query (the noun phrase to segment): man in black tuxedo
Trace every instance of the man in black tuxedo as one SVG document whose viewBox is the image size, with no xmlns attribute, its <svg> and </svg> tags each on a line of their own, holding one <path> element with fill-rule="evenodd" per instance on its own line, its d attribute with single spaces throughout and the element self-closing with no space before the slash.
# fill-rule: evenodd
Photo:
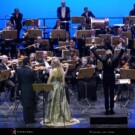
<svg viewBox="0 0 135 135">
<path fill-rule="evenodd" d="M 61 3 L 61 7 L 58 7 L 57 10 L 57 16 L 62 22 L 63 27 L 67 30 L 65 31 L 69 31 L 69 22 L 67 21 L 70 21 L 70 8 L 68 7 L 66 7 L 66 5 L 65 1 L 62 1 Z M 63 22 L 64 21 L 66 22 Z"/>
<path fill-rule="evenodd" d="M 34 111 L 36 104 L 36 100 L 34 99 L 36 99 L 35 95 L 36 95 L 35 91 L 33 89 L 32 85 L 35 81 L 35 74 L 33 70 L 29 67 L 30 65 L 30 61 L 28 57 L 27 57 L 23 59 L 23 64 L 21 68 L 19 69 L 18 70 L 17 74 L 18 86 L 18 90 L 21 90 L 21 101 L 23 108 L 23 117 L 25 124 L 35 123 L 33 122 L 35 122 Z"/>
<path fill-rule="evenodd" d="M 84 7 L 84 13 L 80 16 L 84 16 L 86 20 L 86 23 L 89 24 L 90 24 L 90 17 L 94 18 L 95 17 L 93 13 L 90 11 L 88 11 L 88 7 Z"/>
<path fill-rule="evenodd" d="M 15 8 L 14 10 L 14 14 L 13 12 L 12 15 L 10 19 L 10 20 L 14 27 L 17 31 L 17 38 L 18 40 L 20 36 L 20 32 L 22 28 L 21 20 L 22 22 L 23 15 L 24 14 L 20 13 L 18 8 Z"/>
</svg>

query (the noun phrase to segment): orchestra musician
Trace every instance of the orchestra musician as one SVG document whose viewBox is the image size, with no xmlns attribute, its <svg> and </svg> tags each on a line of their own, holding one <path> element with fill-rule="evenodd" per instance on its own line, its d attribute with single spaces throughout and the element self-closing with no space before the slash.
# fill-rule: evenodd
<svg viewBox="0 0 135 135">
<path fill-rule="evenodd" d="M 67 29 L 65 30 L 69 32 L 69 22 L 67 21 L 70 21 L 70 8 L 66 6 L 66 2 L 63 0 L 62 0 L 61 5 L 61 7 L 58 7 L 57 10 L 57 15 L 58 19 L 62 20 L 60 21 L 66 21 L 61 23 L 62 24 L 64 29 Z"/>
<path fill-rule="evenodd" d="M 97 59 L 98 59 L 102 62 L 103 66 L 103 86 L 104 90 L 105 104 L 105 111 L 106 109 L 105 113 L 106 115 L 110 114 L 114 114 L 115 113 L 113 109 L 114 107 L 114 96 L 115 80 L 115 71 L 114 73 L 116 66 L 117 68 L 120 59 L 124 52 L 124 49 L 122 48 L 118 56 L 114 58 L 112 52 L 109 50 L 106 51 L 106 56 L 107 57 L 103 58 L 96 53 L 96 50 L 94 45 L 93 44 L 90 48 L 93 53 Z M 110 102 L 109 100 L 110 97 Z"/>
<path fill-rule="evenodd" d="M 119 38 L 119 42 L 115 47 L 114 49 L 120 49 L 124 47 L 125 47 L 125 40 L 123 38 Z"/>
<path fill-rule="evenodd" d="M 3 38 L 2 36 L 1 46 L 1 50 L 2 54 L 4 54 L 8 55 L 8 48 L 11 48 L 10 53 L 11 51 L 11 55 L 15 56 L 16 50 L 16 43 L 12 38 L 11 40 L 7 39 L 3 39 Z M 8 21 L 6 24 L 6 28 L 3 29 L 3 31 L 14 30 L 14 27 L 12 23 L 10 22 L 12 21 Z"/>
<path fill-rule="evenodd" d="M 9 88 L 10 92 L 10 100 L 11 102 L 15 100 L 14 98 L 15 88 L 14 78 L 15 76 L 15 69 L 14 71 L 12 68 L 11 73 L 8 79 L 8 80 L 3 81 L 1 85 L 1 89 L 3 89 L 5 86 Z M 5 55 L 3 55 L 2 58 L 2 62 L 0 64 L 0 71 L 5 70 L 9 70 L 10 69 L 8 65 L 8 57 Z"/>
<path fill-rule="evenodd" d="M 95 18 L 95 15 L 91 12 L 93 11 L 89 11 L 88 8 L 89 7 L 84 7 L 84 14 L 83 12 L 81 16 L 84 16 L 87 24 L 91 24 L 91 22 L 90 18 Z"/>
<path fill-rule="evenodd" d="M 124 23 L 123 30 L 124 31 L 131 31 L 131 28 L 132 26 L 130 21 L 129 18 L 126 18 Z"/>
<path fill-rule="evenodd" d="M 88 99 L 93 101 L 96 100 L 97 96 L 96 98 L 96 82 L 93 78 L 89 77 L 90 78 L 78 79 L 77 78 L 77 83 L 78 97 L 78 101 L 84 100 L 82 99 L 88 98 Z M 88 58 L 86 57 L 82 57 L 81 60 L 81 62 L 77 67 L 75 71 L 76 77 L 78 76 L 79 69 L 83 68 L 87 68 L 89 67 Z M 87 88 L 87 91 L 85 91 L 86 90 L 85 88 L 85 84 Z M 87 92 L 87 97 L 86 96 L 85 92 L 86 93 Z"/>
<path fill-rule="evenodd" d="M 31 53 L 34 53 L 38 50 L 46 50 L 46 45 L 42 38 L 43 37 L 38 36 L 37 39 L 36 39 L 34 44 L 30 45 L 29 45 L 26 47 L 25 48 L 28 55 Z"/>
<path fill-rule="evenodd" d="M 33 20 L 31 20 L 31 23 L 29 29 L 24 29 L 25 31 L 23 34 L 23 38 L 26 39 L 28 38 L 28 30 L 33 30 L 37 28 L 35 25 L 35 21 Z"/>
<path fill-rule="evenodd" d="M 120 73 L 120 68 L 129 69 L 130 67 L 130 66 L 129 62 L 131 57 L 130 58 L 127 52 L 127 49 L 123 54 L 121 58 L 117 69 L 116 68 L 116 73 Z M 121 100 L 123 98 L 121 94 L 122 90 L 127 89 L 127 85 L 123 85 L 125 84 L 121 85 L 118 87 L 116 87 L 115 92 L 114 101 Z"/>
<path fill-rule="evenodd" d="M 6 24 L 6 28 L 2 29 L 5 30 L 14 30 L 15 29 L 12 23 L 10 22 L 12 21 L 8 21 Z"/>
<path fill-rule="evenodd" d="M 21 22 L 23 18 L 23 14 L 21 13 L 20 12 L 18 8 L 16 8 L 14 9 L 14 13 L 12 13 L 12 15 L 10 19 L 10 20 L 14 27 L 17 31 L 17 39 L 21 38 L 20 37 L 20 32 L 22 28 L 22 26 Z"/>
<path fill-rule="evenodd" d="M 43 51 L 42 56 L 39 60 L 38 58 L 38 62 L 43 64 L 45 68 L 45 71 L 44 69 L 40 75 L 40 78 L 41 82 L 47 82 L 47 80 L 49 76 L 49 71 L 51 67 L 50 63 L 51 65 L 51 59 L 48 55 L 47 51 Z"/>
<path fill-rule="evenodd" d="M 64 29 L 63 24 L 62 26 L 61 21 L 62 20 L 58 19 L 56 21 L 55 27 L 54 25 L 53 29 Z"/>
<path fill-rule="evenodd" d="M 80 24 L 82 25 L 79 25 L 77 29 L 80 30 L 90 30 L 90 26 L 88 25 L 86 21 L 84 21 Z"/>
</svg>

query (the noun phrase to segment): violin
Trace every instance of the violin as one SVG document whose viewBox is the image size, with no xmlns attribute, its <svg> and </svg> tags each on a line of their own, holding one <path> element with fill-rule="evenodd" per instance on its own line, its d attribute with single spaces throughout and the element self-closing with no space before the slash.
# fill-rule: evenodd
<svg viewBox="0 0 135 135">
<path fill-rule="evenodd" d="M 48 61 L 48 62 L 52 60 L 52 57 L 47 56 L 46 61 Z"/>
<path fill-rule="evenodd" d="M 36 66 L 32 69 L 35 71 L 40 71 L 45 70 L 45 67 L 43 66 Z"/>
</svg>

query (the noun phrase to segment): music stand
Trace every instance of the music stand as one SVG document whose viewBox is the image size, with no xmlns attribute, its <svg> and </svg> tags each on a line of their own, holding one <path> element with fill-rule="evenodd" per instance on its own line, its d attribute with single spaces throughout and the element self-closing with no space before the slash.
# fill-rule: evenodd
<svg viewBox="0 0 135 135">
<path fill-rule="evenodd" d="M 35 55 L 36 53 L 36 60 L 40 59 L 42 57 L 43 51 L 36 51 Z M 53 56 L 53 52 L 51 51 L 46 51 L 48 56 L 51 57 Z"/>
<path fill-rule="evenodd" d="M 120 78 L 125 79 L 129 79 L 132 80 L 130 81 L 135 80 L 135 69 L 122 69 L 121 67 L 120 72 Z M 130 97 L 130 90 L 128 87 L 128 99 L 124 106 L 125 107 L 128 103 L 130 100 L 129 101 Z"/>
<path fill-rule="evenodd" d="M 43 41 L 45 44 L 45 48 L 46 50 L 50 50 L 51 46 L 50 45 L 49 39 L 43 39 Z"/>
<path fill-rule="evenodd" d="M 49 92 L 51 91 L 55 89 L 54 88 L 53 84 L 39 83 L 34 83 L 33 86 L 33 90 L 37 92 L 43 91 L 43 123 L 45 126 L 45 107 L 44 109 L 45 105 L 45 91 L 48 92 Z"/>
<path fill-rule="evenodd" d="M 97 54 L 101 56 L 101 57 L 105 57 L 106 53 L 106 50 L 104 49 L 96 49 Z"/>
<path fill-rule="evenodd" d="M 97 46 L 101 46 L 102 39 L 99 37 L 96 37 L 92 38 L 86 38 L 85 41 L 86 41 L 85 44 L 86 46 L 90 46 L 93 45 L 92 40 L 94 39 L 95 40 L 94 44 Z"/>
<path fill-rule="evenodd" d="M 85 20 L 84 16 L 73 16 L 72 19 L 72 24 L 79 24 L 84 22 Z"/>
<path fill-rule="evenodd" d="M 61 41 L 59 41 L 58 46 L 58 47 L 67 46 L 69 45 L 69 42 Z"/>
<path fill-rule="evenodd" d="M 64 59 L 68 59 L 69 58 L 70 59 L 71 58 L 70 51 L 68 50 L 62 50 L 62 58 Z M 79 57 L 79 51 L 77 50 L 75 50 L 75 52 Z"/>
<path fill-rule="evenodd" d="M 37 19 L 28 19 L 23 21 L 23 25 L 29 27 L 27 26 L 31 26 L 32 22 L 34 22 L 34 26 L 39 26 L 39 20 Z"/>
<path fill-rule="evenodd" d="M 127 37 L 129 39 L 127 40 L 132 40 L 132 33 L 127 31 L 125 32 L 123 32 L 123 36 Z"/>
<path fill-rule="evenodd" d="M 51 33 L 51 38 L 54 39 L 58 39 L 58 43 L 60 39 L 66 39 L 66 31 L 62 29 L 58 30 L 53 30 Z"/>
<path fill-rule="evenodd" d="M 111 40 L 111 38 L 112 34 L 99 34 L 97 35 L 103 39 L 108 40 L 106 39 Z"/>
<path fill-rule="evenodd" d="M 99 60 L 97 60 L 97 68 L 98 70 L 102 70 L 103 69 L 103 65 L 101 61 Z"/>
<path fill-rule="evenodd" d="M 78 74 L 77 79 L 86 79 L 92 77 L 95 71 L 95 67 L 92 67 L 88 68 L 83 68 L 79 69 L 79 70 Z M 87 86 L 85 82 L 85 90 L 86 98 L 83 100 L 79 102 L 81 102 L 86 101 L 88 104 L 88 108 L 90 105 L 90 103 L 87 97 Z"/>
<path fill-rule="evenodd" d="M 114 49 L 114 57 L 118 56 L 119 52 L 120 54 L 121 49 Z M 128 56 L 130 56 L 131 52 L 131 49 L 127 49 Z"/>
<path fill-rule="evenodd" d="M 42 37 L 42 30 L 38 29 L 34 29 L 34 30 L 29 29 L 28 32 L 28 38 L 37 38 L 38 36 Z"/>
<path fill-rule="evenodd" d="M 125 20 L 128 19 L 130 22 L 130 24 L 135 24 L 135 16 L 128 16 L 124 17 L 124 22 L 125 24 Z"/>
<path fill-rule="evenodd" d="M 71 60 L 67 61 L 63 61 L 63 63 L 68 63 L 69 65 L 69 69 L 71 70 L 75 69 L 77 62 L 76 60 Z"/>
<path fill-rule="evenodd" d="M 119 43 L 120 36 L 111 36 L 111 45 L 118 45 Z M 127 37 L 123 36 L 125 37 L 121 37 L 125 40 L 124 44 L 125 46 L 129 44 L 128 43 Z"/>
<path fill-rule="evenodd" d="M 90 30 L 77 30 L 76 37 L 78 39 L 85 39 L 86 37 L 90 37 L 91 35 L 91 34 Z"/>
<path fill-rule="evenodd" d="M 17 39 L 17 30 L 3 30 L 2 33 L 2 38 L 5 40 L 13 40 Z"/>
<path fill-rule="evenodd" d="M 11 72 L 11 70 L 3 70 L 2 72 L 1 70 L 0 77 L 0 82 L 3 81 L 8 80 L 9 76 Z M 5 100 L 3 105 L 6 106 L 8 106 L 9 109 L 10 107 L 7 102 L 7 98 L 6 87 L 5 90 Z M 5 110 L 0 111 L 6 115 L 6 110 L 4 111 Z"/>
</svg>

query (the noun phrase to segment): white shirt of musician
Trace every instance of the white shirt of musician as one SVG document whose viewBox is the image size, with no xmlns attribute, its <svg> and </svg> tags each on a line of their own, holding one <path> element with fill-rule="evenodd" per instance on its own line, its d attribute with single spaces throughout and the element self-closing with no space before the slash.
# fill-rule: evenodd
<svg viewBox="0 0 135 135">
<path fill-rule="evenodd" d="M 61 14 L 62 18 L 65 18 L 66 10 L 65 6 L 64 8 L 63 6 L 61 9 Z"/>
<path fill-rule="evenodd" d="M 123 45 L 122 47 L 122 43 L 120 43 L 114 48 L 117 49 L 122 49 Z"/>
<path fill-rule="evenodd" d="M 37 43 L 36 44 L 36 48 L 39 48 L 39 45 L 41 44 Z"/>
<path fill-rule="evenodd" d="M 88 13 L 89 12 L 85 13 L 87 20 L 89 18 Z"/>
<path fill-rule="evenodd" d="M 57 29 L 60 30 L 61 29 L 60 26 L 57 26 Z"/>
<path fill-rule="evenodd" d="M 48 73 L 49 73 L 50 66 L 48 62 L 45 60 L 44 61 L 45 66 L 47 69 L 43 71 L 43 74 Z"/>
<path fill-rule="evenodd" d="M 86 30 L 86 28 L 82 26 L 82 30 Z"/>
</svg>

